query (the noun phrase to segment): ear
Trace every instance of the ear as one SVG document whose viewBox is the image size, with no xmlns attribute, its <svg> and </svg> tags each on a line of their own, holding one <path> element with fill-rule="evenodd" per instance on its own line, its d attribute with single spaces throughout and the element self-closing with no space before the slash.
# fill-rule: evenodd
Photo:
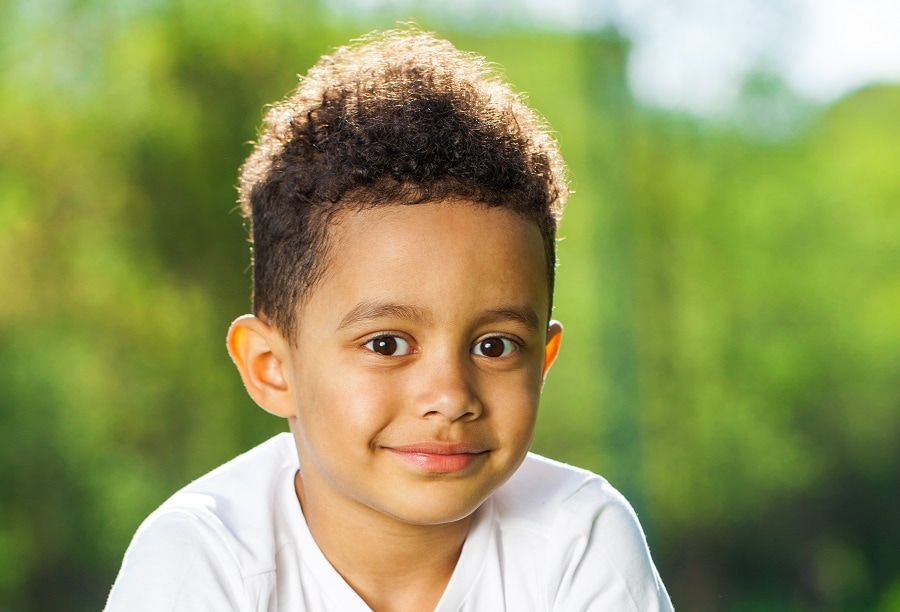
<svg viewBox="0 0 900 612">
<path fill-rule="evenodd" d="M 559 351 L 563 329 L 562 324 L 555 320 L 551 320 L 548 324 L 547 338 L 545 348 L 544 361 L 542 371 L 542 381 L 545 379 L 550 367 L 556 359 Z"/>
<path fill-rule="evenodd" d="M 294 410 L 285 373 L 285 362 L 289 348 L 285 340 L 277 330 L 257 317 L 250 315 L 243 315 L 232 322 L 227 335 L 227 349 L 240 374 L 244 385 L 251 398 L 263 409 L 279 417 L 288 418 L 294 416 Z"/>
</svg>

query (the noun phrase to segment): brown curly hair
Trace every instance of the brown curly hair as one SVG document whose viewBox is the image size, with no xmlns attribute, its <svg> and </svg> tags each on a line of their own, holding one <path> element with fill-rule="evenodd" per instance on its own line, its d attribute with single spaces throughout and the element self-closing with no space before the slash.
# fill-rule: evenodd
<svg viewBox="0 0 900 612">
<path fill-rule="evenodd" d="M 374 34 L 321 58 L 288 98 L 269 109 L 257 145 L 240 170 L 240 205 L 249 220 L 253 255 L 253 309 L 292 340 L 300 303 L 324 272 L 327 261 L 329 220 L 338 212 L 384 205 L 413 204 L 458 199 L 507 208 L 538 224 L 544 240 L 551 301 L 554 281 L 556 228 L 569 192 L 558 146 L 539 117 L 490 68 L 484 58 L 459 51 L 448 42 L 416 30 L 406 29 Z"/>
</svg>

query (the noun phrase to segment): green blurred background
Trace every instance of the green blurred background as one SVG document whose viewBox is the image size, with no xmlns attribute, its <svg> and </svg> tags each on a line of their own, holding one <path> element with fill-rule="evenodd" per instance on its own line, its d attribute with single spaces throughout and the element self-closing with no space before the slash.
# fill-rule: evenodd
<svg viewBox="0 0 900 612">
<path fill-rule="evenodd" d="M 576 189 L 563 224 L 556 315 L 567 325 L 563 352 L 546 386 L 535 450 L 603 473 L 635 503 L 674 603 L 681 610 L 900 610 L 900 171 L 900 86 L 873 84 L 825 105 L 802 100 L 778 75 L 763 68 L 748 73 L 727 111 L 708 115 L 651 107 L 632 96 L 626 74 L 633 41 L 611 29 L 546 27 L 514 17 L 516 10 L 464 18 L 425 2 L 393 2 L 361 15 L 352 2 L 97 0 L 0 1 L 0 519 L 0 610 L 96 610 L 101 608 L 134 529 L 153 508 L 190 480 L 286 427 L 256 407 L 245 394 L 223 348 L 230 319 L 248 310 L 248 244 L 235 204 L 236 170 L 249 151 L 265 105 L 284 96 L 320 54 L 361 34 L 406 18 L 502 65 L 508 78 L 552 124 L 560 139 Z"/>
</svg>

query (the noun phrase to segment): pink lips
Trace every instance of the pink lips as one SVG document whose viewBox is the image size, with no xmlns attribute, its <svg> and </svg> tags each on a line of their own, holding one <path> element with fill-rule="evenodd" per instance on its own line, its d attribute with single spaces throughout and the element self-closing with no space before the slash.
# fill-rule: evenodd
<svg viewBox="0 0 900 612">
<path fill-rule="evenodd" d="M 462 471 L 469 467 L 486 456 L 487 451 L 481 448 L 457 444 L 427 443 L 389 447 L 384 448 L 403 461 L 420 470 L 433 473 L 450 473 Z"/>
</svg>

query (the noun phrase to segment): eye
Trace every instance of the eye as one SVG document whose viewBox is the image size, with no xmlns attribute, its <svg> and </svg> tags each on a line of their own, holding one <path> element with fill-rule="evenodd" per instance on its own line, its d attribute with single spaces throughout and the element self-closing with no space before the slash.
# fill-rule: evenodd
<svg viewBox="0 0 900 612">
<path fill-rule="evenodd" d="M 382 335 L 371 339 L 363 345 L 368 349 L 380 355 L 389 356 L 407 355 L 413 352 L 409 342 L 399 336 L 393 335 Z"/>
<path fill-rule="evenodd" d="M 477 342 L 472 350 L 473 354 L 492 358 L 496 358 L 508 356 L 519 348 L 518 344 L 512 340 L 501 336 L 491 336 L 482 339 Z"/>
</svg>

